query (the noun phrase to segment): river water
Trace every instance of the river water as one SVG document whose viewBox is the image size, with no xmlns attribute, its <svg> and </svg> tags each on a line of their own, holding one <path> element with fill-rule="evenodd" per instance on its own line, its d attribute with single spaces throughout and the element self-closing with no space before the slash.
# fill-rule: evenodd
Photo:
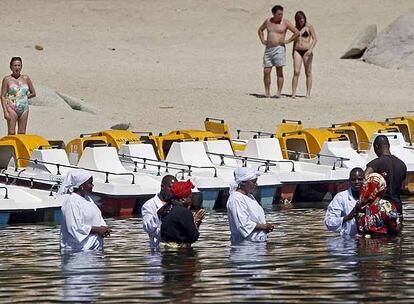
<svg viewBox="0 0 414 304">
<path fill-rule="evenodd" d="M 201 238 L 190 251 L 151 253 L 148 247 L 147 235 L 143 232 L 141 218 L 116 219 L 108 218 L 107 223 L 113 227 L 113 234 L 106 240 L 104 253 L 80 253 L 62 256 L 59 251 L 59 225 L 27 225 L 5 226 L 0 229 L 0 302 L 9 303 L 88 302 L 105 303 L 221 303 L 225 302 L 264 303 L 350 303 L 388 301 L 394 303 L 414 303 L 414 227 L 413 223 L 414 205 L 406 204 L 405 209 L 405 226 L 401 237 L 386 239 L 346 239 L 326 231 L 323 222 L 324 210 L 315 208 L 267 211 L 267 221 L 277 225 L 267 244 L 234 247 L 230 246 L 227 219 L 225 211 L 211 212 L 201 227 Z"/>
</svg>

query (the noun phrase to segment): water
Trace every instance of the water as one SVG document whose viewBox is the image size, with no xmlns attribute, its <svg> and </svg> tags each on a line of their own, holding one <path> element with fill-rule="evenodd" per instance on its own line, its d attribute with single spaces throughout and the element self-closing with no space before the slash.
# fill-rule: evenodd
<svg viewBox="0 0 414 304">
<path fill-rule="evenodd" d="M 114 233 L 106 241 L 104 253 L 81 253 L 62 256 L 59 251 L 59 226 L 44 225 L 6 226 L 0 230 L 0 302 L 8 303 L 87 302 L 110 303 L 166 303 L 171 302 L 192 303 L 221 303 L 226 302 L 271 303 L 350 303 L 387 301 L 395 303 L 414 303 L 414 228 L 413 223 L 414 205 L 405 205 L 405 230 L 400 238 L 355 240 L 342 238 L 326 231 L 323 223 L 324 209 L 294 209 L 267 213 L 268 221 L 277 225 L 267 244 L 234 247 L 230 247 L 227 215 L 223 212 L 210 213 L 201 227 L 201 237 L 192 250 L 180 252 L 166 252 L 150 254 L 147 237 L 143 232 L 141 218 L 117 219 L 107 218 L 107 223 L 113 227 Z"/>
</svg>

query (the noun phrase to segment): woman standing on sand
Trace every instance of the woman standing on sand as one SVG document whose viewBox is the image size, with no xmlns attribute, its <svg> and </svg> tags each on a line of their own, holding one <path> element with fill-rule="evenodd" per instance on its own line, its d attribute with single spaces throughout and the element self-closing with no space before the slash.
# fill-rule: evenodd
<svg viewBox="0 0 414 304">
<path fill-rule="evenodd" d="M 2 106 L 4 114 L 4 118 L 7 120 L 8 130 L 8 135 L 12 135 L 16 134 L 16 122 L 18 125 L 18 134 L 25 134 L 27 125 L 29 110 L 28 105 L 29 107 L 28 99 L 32 98 L 36 96 L 35 90 L 29 76 L 21 74 L 22 66 L 22 59 L 19 57 L 12 57 L 10 63 L 10 67 L 12 74 L 5 77 L 2 82 L 1 97 Z"/>
<path fill-rule="evenodd" d="M 301 11 L 297 11 L 295 15 L 295 19 L 296 27 L 300 33 L 299 37 L 294 41 L 293 49 L 293 53 L 294 75 L 292 81 L 292 98 L 296 98 L 296 93 L 302 62 L 303 62 L 305 71 L 306 79 L 306 86 L 307 88 L 306 97 L 310 97 L 311 90 L 312 86 L 312 72 L 313 50 L 317 42 L 316 34 L 313 26 L 307 23 L 307 19 L 305 14 Z"/>
</svg>

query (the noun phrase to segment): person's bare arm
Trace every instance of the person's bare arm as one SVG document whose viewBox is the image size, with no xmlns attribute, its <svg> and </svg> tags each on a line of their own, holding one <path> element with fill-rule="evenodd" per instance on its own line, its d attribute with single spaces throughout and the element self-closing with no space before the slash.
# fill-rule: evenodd
<svg viewBox="0 0 414 304">
<path fill-rule="evenodd" d="M 370 175 L 368 174 L 374 173 L 374 172 L 373 168 L 369 167 L 367 167 L 365 171 L 365 176 Z"/>
<path fill-rule="evenodd" d="M 2 82 L 1 95 L 1 99 L 2 107 L 4 114 L 4 118 L 7 120 L 9 117 L 7 109 L 6 100 L 6 96 L 8 83 L 6 77 L 5 77 Z"/>
<path fill-rule="evenodd" d="M 275 226 L 271 224 L 256 224 L 255 230 L 263 230 L 267 233 L 272 232 L 274 230 Z"/>
<path fill-rule="evenodd" d="M 315 46 L 317 42 L 316 32 L 315 31 L 312 25 L 309 25 L 310 34 L 312 38 L 312 43 L 308 51 L 306 52 L 312 53 Z"/>
<path fill-rule="evenodd" d="M 288 30 L 290 30 L 293 34 L 289 39 L 284 41 L 284 44 L 287 44 L 293 41 L 298 37 L 299 37 L 299 31 L 292 23 L 287 20 L 284 20 L 285 23 Z"/>
<path fill-rule="evenodd" d="M 260 40 L 263 45 L 267 46 L 267 41 L 264 37 L 264 32 L 266 29 L 266 24 L 267 20 L 265 20 L 263 24 L 259 27 L 258 31 L 258 35 Z"/>
<path fill-rule="evenodd" d="M 30 76 L 26 76 L 26 79 L 29 89 L 28 99 L 32 98 L 36 96 L 36 93 L 34 87 L 30 78 L 28 77 Z"/>
</svg>

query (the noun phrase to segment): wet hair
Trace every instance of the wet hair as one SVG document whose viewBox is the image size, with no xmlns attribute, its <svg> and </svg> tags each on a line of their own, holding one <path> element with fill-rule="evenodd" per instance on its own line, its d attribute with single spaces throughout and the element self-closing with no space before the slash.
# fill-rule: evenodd
<svg viewBox="0 0 414 304">
<path fill-rule="evenodd" d="M 20 61 L 22 64 L 22 60 L 21 57 L 12 57 L 10 61 L 10 67 L 12 65 L 14 61 Z"/>
<path fill-rule="evenodd" d="M 283 11 L 284 10 L 282 6 L 280 5 L 276 5 L 272 8 L 273 9 L 271 10 L 273 15 L 275 13 L 279 10 Z"/>
<path fill-rule="evenodd" d="M 389 148 L 390 146 L 389 140 L 388 140 L 387 136 L 383 135 L 380 135 L 376 137 L 373 143 L 375 151 L 376 150 L 381 150 L 383 148 Z"/>
<path fill-rule="evenodd" d="M 350 179 L 352 175 L 358 172 L 362 173 L 363 176 L 365 174 L 363 169 L 359 167 L 356 167 L 354 168 L 350 171 L 349 177 Z"/>
<path fill-rule="evenodd" d="M 307 21 L 306 15 L 305 15 L 303 11 L 297 11 L 294 18 L 295 18 L 295 25 L 298 30 L 300 30 L 306 25 Z M 302 17 L 304 18 L 304 22 L 303 26 L 300 26 L 299 18 L 300 18 Z"/>
</svg>

